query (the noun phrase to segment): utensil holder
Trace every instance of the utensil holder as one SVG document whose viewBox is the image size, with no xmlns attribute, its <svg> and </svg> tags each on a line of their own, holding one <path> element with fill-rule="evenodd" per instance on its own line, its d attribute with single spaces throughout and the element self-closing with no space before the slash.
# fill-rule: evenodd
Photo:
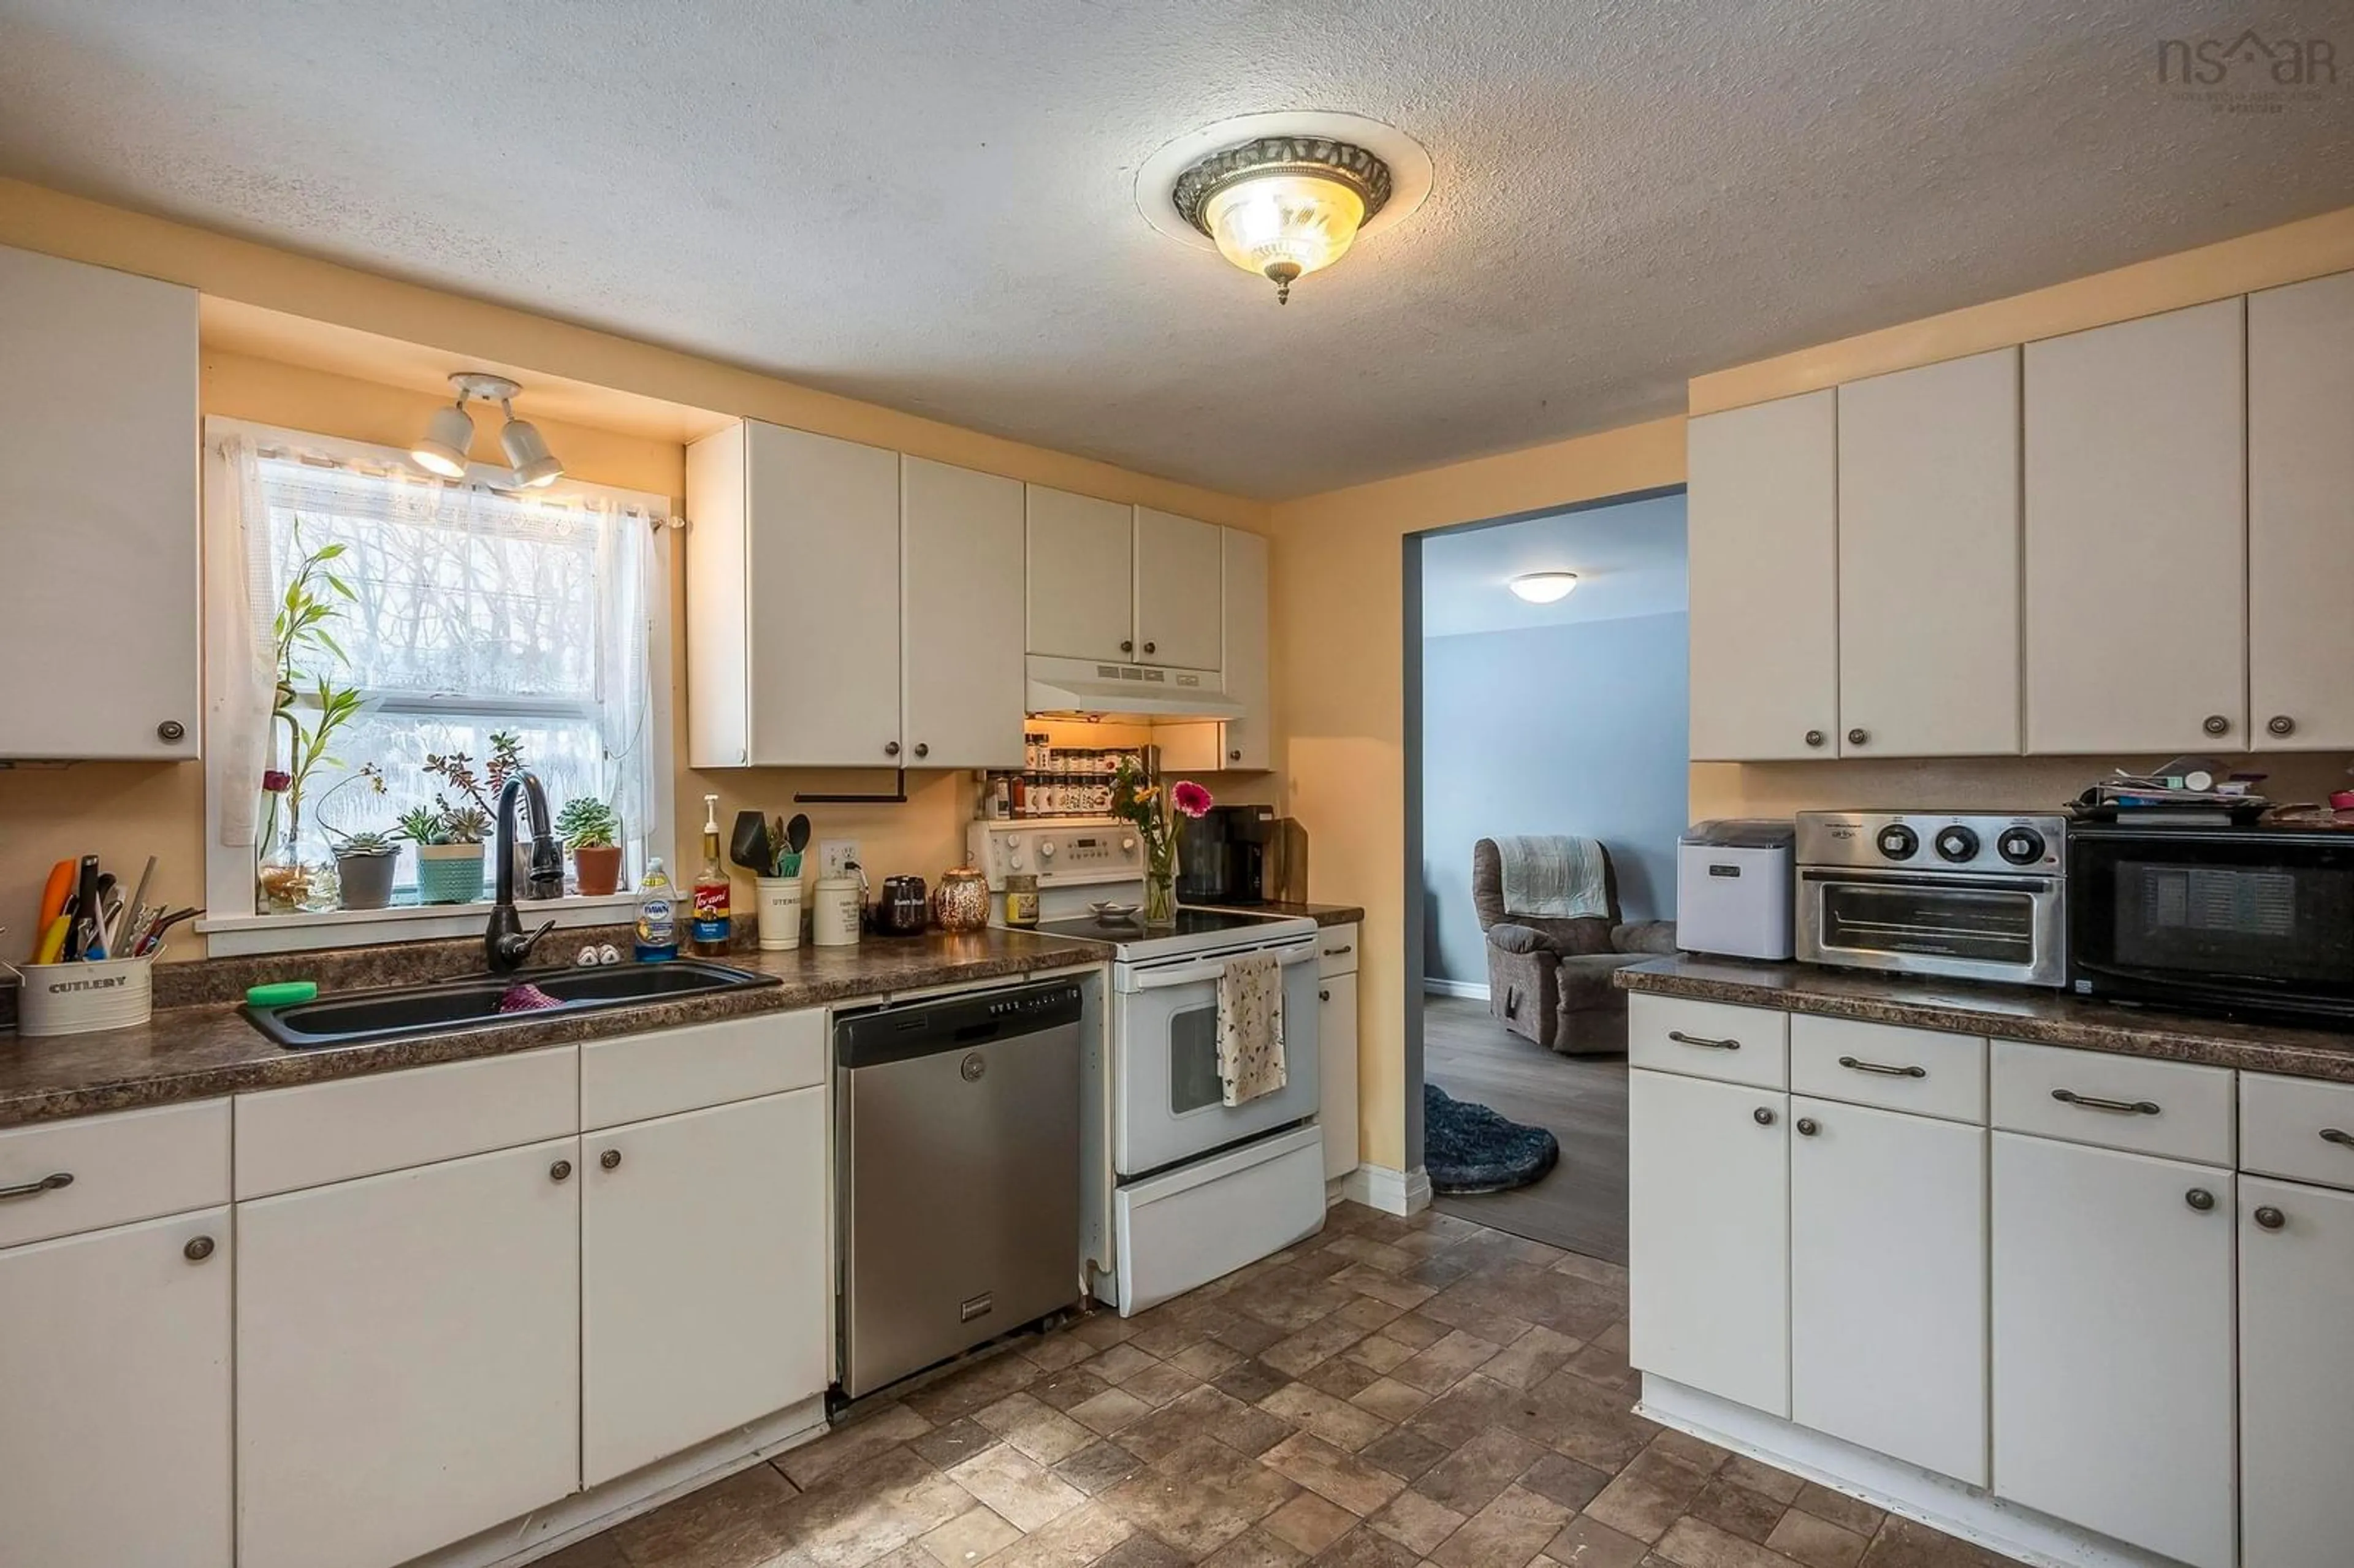
<svg viewBox="0 0 2354 1568">
<path fill-rule="evenodd" d="M 789 950 L 800 947 L 803 904 L 801 881 L 798 876 L 789 877 L 762 877 L 755 879 L 759 947 L 763 950 Z"/>
<path fill-rule="evenodd" d="M 6 966 L 19 977 L 16 1033 L 27 1038 L 76 1034 L 133 1026 L 146 1022 L 152 1015 L 152 956 L 93 961 Z"/>
</svg>

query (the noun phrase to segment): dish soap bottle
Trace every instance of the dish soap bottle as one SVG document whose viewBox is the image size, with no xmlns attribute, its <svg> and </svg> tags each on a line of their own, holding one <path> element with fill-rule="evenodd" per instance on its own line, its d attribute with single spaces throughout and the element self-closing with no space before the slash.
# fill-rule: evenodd
<svg viewBox="0 0 2354 1568">
<path fill-rule="evenodd" d="M 731 881 L 721 857 L 719 828 L 716 820 L 717 794 L 705 794 L 706 820 L 703 832 L 704 858 L 693 885 L 690 934 L 697 956 L 715 958 L 726 956 L 731 931 L 730 901 Z"/>
<path fill-rule="evenodd" d="M 636 918 L 634 955 L 639 962 L 673 960 L 678 955 L 679 938 L 673 889 L 661 858 L 651 858 L 642 882 L 642 895 Z"/>
</svg>

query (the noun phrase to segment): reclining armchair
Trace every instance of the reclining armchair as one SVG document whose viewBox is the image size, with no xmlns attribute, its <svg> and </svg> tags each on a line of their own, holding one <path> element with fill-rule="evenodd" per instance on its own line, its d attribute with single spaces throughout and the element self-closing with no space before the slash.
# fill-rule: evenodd
<svg viewBox="0 0 2354 1568">
<path fill-rule="evenodd" d="M 1493 839 L 1481 839 L 1473 846 L 1473 903 L 1487 942 L 1490 1014 L 1506 1027 L 1533 1043 L 1563 1054 L 1617 1054 L 1627 1050 L 1627 994 L 1611 984 L 1614 969 L 1676 950 L 1673 921 L 1622 923 L 1614 867 L 1603 851 L 1608 916 L 1560 918 L 1518 914 L 1505 908 L 1500 853 Z"/>
</svg>

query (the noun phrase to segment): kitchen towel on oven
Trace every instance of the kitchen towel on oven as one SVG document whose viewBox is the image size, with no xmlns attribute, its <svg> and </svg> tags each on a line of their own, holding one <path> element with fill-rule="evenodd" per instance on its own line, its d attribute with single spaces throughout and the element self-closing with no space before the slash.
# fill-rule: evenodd
<svg viewBox="0 0 2354 1568">
<path fill-rule="evenodd" d="M 1217 1060 L 1225 1107 L 1235 1107 L 1285 1087 L 1288 1078 L 1283 1044 L 1283 988 L 1281 969 L 1274 955 L 1261 954 L 1237 957 L 1225 962 L 1218 981 Z"/>
</svg>

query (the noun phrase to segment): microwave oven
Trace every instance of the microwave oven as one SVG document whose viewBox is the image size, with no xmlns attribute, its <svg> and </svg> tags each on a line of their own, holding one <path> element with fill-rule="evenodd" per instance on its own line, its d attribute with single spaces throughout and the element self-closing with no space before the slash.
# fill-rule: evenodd
<svg viewBox="0 0 2354 1568">
<path fill-rule="evenodd" d="M 2340 1027 L 2354 1025 L 2354 831 L 2268 826 L 2158 826 L 2126 822 L 2075 825 L 2069 834 L 2071 990 L 2084 996 L 2190 1011 Z"/>
</svg>

